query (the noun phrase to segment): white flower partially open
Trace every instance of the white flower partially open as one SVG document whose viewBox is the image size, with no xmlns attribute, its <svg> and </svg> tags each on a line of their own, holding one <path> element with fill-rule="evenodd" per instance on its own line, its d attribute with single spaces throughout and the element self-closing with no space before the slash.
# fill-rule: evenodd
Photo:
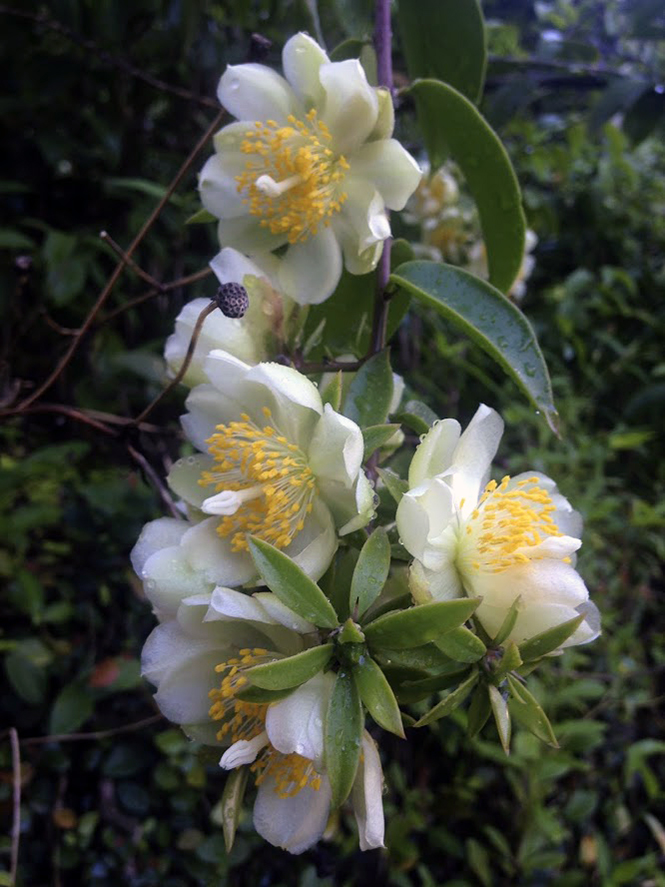
<svg viewBox="0 0 665 887">
<path fill-rule="evenodd" d="M 585 619 L 563 647 L 589 642 L 599 634 L 598 610 L 589 601 L 586 586 L 574 567 L 575 553 L 580 546 L 581 519 L 549 477 L 533 472 L 489 482 L 489 470 L 503 431 L 503 422 L 495 411 L 481 404 L 463 435 L 458 421 L 447 419 L 434 425 L 416 451 L 409 472 L 409 488 L 397 510 L 397 524 L 403 543 L 415 559 L 410 572 L 411 590 L 416 601 L 447 600 L 465 595 L 483 598 L 475 614 L 490 636 L 495 636 L 513 602 L 518 601 L 518 618 L 509 637 L 517 643 L 584 613 Z"/>
<path fill-rule="evenodd" d="M 238 695 L 250 685 L 245 673 L 252 666 L 293 654 L 319 642 L 315 626 L 298 616 L 270 592 L 249 595 L 226 588 L 216 588 L 211 594 L 195 595 L 182 601 L 175 617 L 157 626 L 147 640 L 142 655 L 142 673 L 157 689 L 155 700 L 162 712 L 194 738 L 212 745 L 228 746 L 219 763 L 225 770 L 249 765 L 258 789 L 254 810 L 255 828 L 268 842 L 298 854 L 315 844 L 325 831 L 330 811 L 331 791 L 323 760 L 325 718 L 334 681 L 332 673 L 320 673 L 282 699 L 272 703 L 244 702 Z M 351 795 L 359 827 L 361 849 L 383 846 L 382 769 L 373 740 L 365 733 L 362 759 Z"/>
<path fill-rule="evenodd" d="M 238 121 L 223 128 L 214 139 L 216 154 L 208 160 L 200 175 L 199 186 L 203 205 L 219 219 L 220 244 L 233 247 L 251 256 L 287 247 L 278 269 L 278 286 L 302 304 L 319 303 L 332 294 L 339 280 L 343 263 L 352 274 L 363 274 L 375 268 L 390 229 L 386 209 L 401 210 L 422 176 L 414 159 L 391 136 L 395 120 L 389 91 L 371 87 L 358 60 L 330 62 L 320 45 L 301 32 L 287 42 L 282 54 L 284 77 L 257 63 L 228 67 L 220 81 L 217 97 Z"/>
<path fill-rule="evenodd" d="M 220 561 L 235 560 L 232 570 L 244 563 L 252 574 L 247 538 L 250 533 L 286 551 L 312 578 L 319 578 L 326 571 L 337 545 L 337 533 L 344 535 L 367 524 L 373 513 L 373 491 L 361 467 L 363 452 L 363 437 L 358 425 L 322 403 L 317 387 L 295 369 L 267 362 L 251 367 L 221 350 L 214 350 L 203 364 L 210 383 L 193 388 L 187 400 L 188 413 L 181 420 L 188 437 L 205 454 L 176 463 L 169 476 L 170 486 L 192 506 L 210 517 L 205 522 L 207 535 L 213 525 L 218 538 L 217 555 Z"/>
</svg>

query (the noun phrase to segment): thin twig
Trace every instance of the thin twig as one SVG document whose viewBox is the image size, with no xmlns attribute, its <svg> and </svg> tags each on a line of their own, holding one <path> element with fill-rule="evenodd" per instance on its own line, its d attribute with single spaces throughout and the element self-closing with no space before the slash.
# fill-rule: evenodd
<svg viewBox="0 0 665 887">
<path fill-rule="evenodd" d="M 222 109 L 217 115 L 185 161 L 168 187 L 166 191 L 130 245 L 125 255 L 120 261 L 106 284 L 103 288 L 95 304 L 89 313 L 80 330 L 63 356 L 44 382 L 27 398 L 18 407 L 24 409 L 33 403 L 52 386 L 71 360 L 83 337 L 92 326 L 130 258 L 144 238 L 197 156 L 217 129 L 226 113 Z"/>
<path fill-rule="evenodd" d="M 21 767 L 19 738 L 16 729 L 12 727 L 9 732 L 12 756 L 13 790 L 13 812 L 11 836 L 10 877 L 10 886 L 14 887 L 16 880 L 18 868 L 20 833 L 21 776 Z"/>
<path fill-rule="evenodd" d="M 158 492 L 164 503 L 174 518 L 182 518 L 182 516 L 178 511 L 176 506 L 167 489 L 159 476 L 142 453 L 130 444 L 127 444 L 127 450 L 140 467 Z"/>
<path fill-rule="evenodd" d="M 158 284 L 158 286 L 120 306 L 107 314 L 99 320 L 99 323 L 105 323 L 119 315 L 155 297 L 206 278 L 213 273 L 211 268 L 206 268 L 165 284 Z"/>
<path fill-rule="evenodd" d="M 172 390 L 177 386 L 185 375 L 192 359 L 201 330 L 206 319 L 217 307 L 216 302 L 211 302 L 200 312 L 195 324 L 186 354 L 180 369 L 171 381 L 167 385 L 139 415 L 133 422 L 137 424 L 143 421 L 160 401 Z"/>
<path fill-rule="evenodd" d="M 142 720 L 111 729 L 86 733 L 54 734 L 54 735 L 35 737 L 29 737 L 21 740 L 21 744 L 26 745 L 38 745 L 56 742 L 64 742 L 89 740 L 94 741 L 109 738 L 123 733 L 135 731 L 158 722 L 163 719 L 163 715 L 159 714 L 155 714 Z"/>
<path fill-rule="evenodd" d="M 129 256 L 124 252 L 107 231 L 104 230 L 100 232 L 99 237 L 110 246 L 113 251 L 127 266 L 133 270 L 135 274 L 153 288 L 161 289 L 161 284 L 151 275 L 143 269 Z"/>
</svg>

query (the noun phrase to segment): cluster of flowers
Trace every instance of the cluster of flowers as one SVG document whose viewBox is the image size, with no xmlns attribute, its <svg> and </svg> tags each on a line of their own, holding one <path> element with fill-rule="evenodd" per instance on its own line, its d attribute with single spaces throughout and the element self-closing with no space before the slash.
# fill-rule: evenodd
<svg viewBox="0 0 665 887">
<path fill-rule="evenodd" d="M 287 338 L 295 304 L 319 303 L 335 290 L 343 266 L 356 275 L 373 269 L 390 232 L 387 209 L 402 209 L 422 176 L 416 163 L 391 135 L 394 122 L 390 94 L 370 86 L 357 61 L 330 62 L 316 42 L 301 33 L 287 42 L 283 55 L 285 78 L 255 63 L 228 68 L 220 82 L 219 99 L 238 120 L 221 130 L 199 180 L 203 204 L 219 218 L 220 253 L 210 262 L 221 284 L 242 283 L 250 303 L 243 318 L 227 317 L 216 311 L 206 319 L 184 379 L 190 389 L 181 426 L 197 453 L 175 463 L 167 481 L 181 501 L 182 519 L 162 518 L 146 524 L 131 556 L 158 621 L 142 652 L 143 675 L 158 688 L 154 699 L 162 712 L 192 738 L 219 748 L 221 768 L 252 773 L 257 787 L 253 825 L 266 840 L 297 854 L 323 836 L 335 796 L 325 739 L 340 663 L 365 660 L 335 653 L 352 636 L 348 648 L 366 649 L 356 613 L 336 626 L 325 614 L 333 609 L 321 592 L 324 619 L 270 591 L 255 556 L 257 548 L 280 553 L 311 586 L 327 573 L 339 547 L 375 518 L 375 490 L 363 467 L 365 441 L 360 426 L 324 401 L 316 384 L 295 369 L 269 361 Z M 504 640 L 518 643 L 573 619 L 577 627 L 560 646 L 587 642 L 598 634 L 597 615 L 573 563 L 581 532 L 580 519 L 550 479 L 534 472 L 495 482 L 488 477 L 504 426 L 496 412 L 482 405 L 463 434 L 454 418 L 435 423 L 416 449 L 396 516 L 396 534 L 413 559 L 408 576 L 414 610 L 431 603 L 478 598 L 474 618 L 489 637 L 495 637 L 512 608 L 515 615 Z M 382 770 L 375 740 L 361 728 L 356 767 L 348 786 L 363 850 L 383 846 Z M 166 346 L 165 358 L 173 373 L 182 365 L 196 321 L 208 302 L 202 299 L 186 305 Z M 311 671 L 277 690 L 262 691 L 252 677 L 283 660 L 312 664 Z M 363 695 L 365 706 L 379 724 L 391 718 Z"/>
</svg>

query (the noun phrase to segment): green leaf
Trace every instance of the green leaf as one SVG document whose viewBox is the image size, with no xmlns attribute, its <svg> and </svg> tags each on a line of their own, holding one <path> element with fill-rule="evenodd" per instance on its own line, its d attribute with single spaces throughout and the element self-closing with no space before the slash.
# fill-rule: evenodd
<svg viewBox="0 0 665 887">
<path fill-rule="evenodd" d="M 518 647 L 513 641 L 509 641 L 504 648 L 502 657 L 492 672 L 492 679 L 496 686 L 505 678 L 508 673 L 517 669 L 523 664 Z"/>
<path fill-rule="evenodd" d="M 379 448 L 388 442 L 400 428 L 400 424 L 380 424 L 367 427 L 363 429 L 364 449 L 363 461 L 365 461 Z"/>
<path fill-rule="evenodd" d="M 248 686 L 235 693 L 235 698 L 242 701 L 260 704 L 274 702 L 284 698 L 290 694 L 291 688 L 276 690 L 263 689 L 257 686 Z"/>
<path fill-rule="evenodd" d="M 433 693 L 437 693 L 455 686 L 468 672 L 467 668 L 456 662 L 455 669 L 441 675 L 417 680 L 406 680 L 397 684 L 394 679 L 394 670 L 389 669 L 387 676 L 391 679 L 399 704 L 410 704 L 431 697 Z"/>
<path fill-rule="evenodd" d="M 370 358 L 356 373 L 349 388 L 344 405 L 344 415 L 356 422 L 361 428 L 384 423 L 388 415 L 393 392 L 393 378 L 388 349 L 384 350 Z"/>
<path fill-rule="evenodd" d="M 281 601 L 301 616 L 319 627 L 332 628 L 337 626 L 338 620 L 334 609 L 319 587 L 302 571 L 298 565 L 282 552 L 265 541 L 249 537 L 249 548 L 255 565 L 261 577 L 270 590 L 274 592 Z"/>
<path fill-rule="evenodd" d="M 345 671 L 340 671 L 337 675 L 327 711 L 325 734 L 325 763 L 332 790 L 332 807 L 339 807 L 349 795 L 356 775 L 361 747 L 363 727 L 363 710 L 359 694 L 351 675 Z"/>
<path fill-rule="evenodd" d="M 92 715 L 94 708 L 93 701 L 89 689 L 80 683 L 74 682 L 64 687 L 56 698 L 51 711 L 48 730 L 49 734 L 53 735 L 70 733 L 75 731 Z"/>
<path fill-rule="evenodd" d="M 408 482 L 400 477 L 392 469 L 386 468 L 387 469 L 377 468 L 377 472 L 395 502 L 399 504 L 403 495 L 409 490 Z"/>
<path fill-rule="evenodd" d="M 437 80 L 420 80 L 413 84 L 409 91 L 415 98 L 420 126 L 433 169 L 438 168 L 450 154 L 462 171 L 477 207 L 486 248 L 491 283 L 504 292 L 509 291 L 519 272 L 523 260 L 526 225 L 518 182 L 509 159 L 498 137 L 471 102 L 453 88 Z"/>
<path fill-rule="evenodd" d="M 434 642 L 437 648 L 442 651 L 445 655 L 458 662 L 471 663 L 475 662 L 484 656 L 487 651 L 485 645 L 480 638 L 463 625 L 450 631 L 441 638 L 436 638 Z"/>
<path fill-rule="evenodd" d="M 372 647 L 392 647 L 396 649 L 407 649 L 425 644 L 458 627 L 470 617 L 479 603 L 479 599 L 460 599 L 450 601 L 429 603 L 416 606 L 406 610 L 388 613 L 379 617 L 367 625 L 364 630 L 367 641 Z"/>
<path fill-rule="evenodd" d="M 474 671 L 469 677 L 436 705 L 425 715 L 418 720 L 414 726 L 421 727 L 447 716 L 449 716 L 467 697 L 476 684 L 479 678 L 478 672 Z"/>
<path fill-rule="evenodd" d="M 46 691 L 46 671 L 38 666 L 18 651 L 14 650 L 6 656 L 4 664 L 8 679 L 15 692 L 27 703 L 31 705 L 37 705 L 43 701 Z"/>
<path fill-rule="evenodd" d="M 477 735 L 486 723 L 492 711 L 488 691 L 488 686 L 484 683 L 480 683 L 476 688 L 472 696 L 468 710 L 467 725 L 467 733 L 471 738 Z"/>
<path fill-rule="evenodd" d="M 545 713 L 535 698 L 521 682 L 509 674 L 507 680 L 510 691 L 509 709 L 515 720 L 544 742 L 554 747 L 559 747 L 551 724 Z"/>
<path fill-rule="evenodd" d="M 482 12 L 478 0 L 420 0 L 413 2 L 404 1 L 398 4 L 398 21 L 410 79 L 429 77 L 444 81 L 454 87 L 476 104 L 481 98 L 487 60 L 485 30 Z"/>
<path fill-rule="evenodd" d="M 325 644 L 308 649 L 289 657 L 249 668 L 245 673 L 254 685 L 265 690 L 279 690 L 297 687 L 323 670 L 330 660 L 334 649 L 332 644 Z"/>
<path fill-rule="evenodd" d="M 352 676 L 361 699 L 371 716 L 379 726 L 405 739 L 401 715 L 395 696 L 382 670 L 369 656 L 365 656 L 361 662 L 352 670 Z"/>
<path fill-rule="evenodd" d="M 513 602 L 510 607 L 496 635 L 493 639 L 493 645 L 500 646 L 508 636 L 514 627 L 518 616 L 521 597 L 517 597 Z"/>
<path fill-rule="evenodd" d="M 322 400 L 323 404 L 330 404 L 335 411 L 339 412 L 341 406 L 343 385 L 343 373 L 339 371 L 334 375 L 332 380 L 321 393 Z"/>
<path fill-rule="evenodd" d="M 221 815 L 224 838 L 227 854 L 231 852 L 234 842 L 237 828 L 241 813 L 250 768 L 243 766 L 231 771 L 227 777 L 224 788 L 221 801 Z"/>
<path fill-rule="evenodd" d="M 556 432 L 557 416 L 547 367 L 532 327 L 520 310 L 489 284 L 458 268 L 428 261 L 416 261 L 400 266 L 390 278 L 397 284 L 408 289 L 423 303 L 435 309 L 445 318 L 465 333 L 496 361 L 518 385 L 537 408 L 542 411 L 550 427 Z"/>
<path fill-rule="evenodd" d="M 411 400 L 406 403 L 401 411 L 393 417 L 398 421 L 410 428 L 418 434 L 424 434 L 428 432 L 433 424 L 438 418 L 436 414 L 425 404 L 417 400 Z"/>
<path fill-rule="evenodd" d="M 386 582 L 390 568 L 391 559 L 390 544 L 386 530 L 378 527 L 369 537 L 361 550 L 353 575 L 350 588 L 349 603 L 350 611 L 353 612 L 357 609 L 358 618 L 362 616 L 378 597 Z"/>
<path fill-rule="evenodd" d="M 202 208 L 185 220 L 186 225 L 209 223 L 217 221 L 216 217 L 212 215 L 209 211 L 204 208 Z"/>
<path fill-rule="evenodd" d="M 584 619 L 584 614 L 574 618 L 530 638 L 519 646 L 520 655 L 524 663 L 537 659 L 559 648 L 575 631 Z"/>
<path fill-rule="evenodd" d="M 378 661 L 385 667 L 393 667 L 406 670 L 436 674 L 446 673 L 450 670 L 457 670 L 461 667 L 440 651 L 432 642 L 420 647 L 416 647 L 405 650 L 399 650 L 382 647 L 377 654 Z"/>
<path fill-rule="evenodd" d="M 507 703 L 499 689 L 493 685 L 489 685 L 488 689 L 490 702 L 492 710 L 502 746 L 506 756 L 510 753 L 511 726 L 511 721 Z"/>
</svg>

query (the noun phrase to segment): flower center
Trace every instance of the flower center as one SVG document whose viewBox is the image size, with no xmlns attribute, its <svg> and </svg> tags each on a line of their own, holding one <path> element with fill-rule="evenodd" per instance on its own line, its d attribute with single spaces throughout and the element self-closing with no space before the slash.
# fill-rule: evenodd
<svg viewBox="0 0 665 887">
<path fill-rule="evenodd" d="M 511 477 L 505 476 L 498 485 L 494 479 L 488 483 L 476 508 L 472 513 L 465 527 L 465 537 L 462 541 L 463 560 L 476 571 L 483 569 L 492 572 L 501 572 L 517 564 L 526 563 L 538 554 L 529 551 L 549 537 L 562 536 L 552 517 L 555 507 L 548 492 L 540 486 L 538 477 L 525 478 L 510 487 Z"/>
<path fill-rule="evenodd" d="M 203 501 L 202 510 L 207 513 L 223 516 L 216 532 L 223 538 L 230 537 L 233 551 L 248 551 L 247 534 L 253 534 L 281 549 L 287 547 L 304 526 L 306 516 L 311 513 L 316 492 L 314 475 L 301 449 L 281 434 L 272 418 L 271 411 L 267 407 L 262 410 L 268 423 L 261 428 L 242 413 L 241 420 L 217 426 L 217 430 L 208 441 L 210 452 L 216 461 L 212 470 L 203 472 L 199 482 L 203 486 L 214 485 L 217 494 Z"/>
<path fill-rule="evenodd" d="M 238 656 L 216 666 L 215 671 L 224 674 L 220 687 L 210 691 L 209 696 L 212 702 L 209 712 L 210 717 L 216 721 L 225 721 L 216 735 L 219 741 L 228 741 L 232 744 L 241 740 L 249 742 L 265 733 L 265 725 L 268 703 L 251 703 L 236 698 L 236 694 L 247 686 L 247 678 L 243 675 L 243 670 L 273 659 L 266 649 L 259 648 L 240 649 Z M 275 790 L 280 798 L 292 797 L 308 785 L 317 791 L 321 785 L 321 776 L 315 769 L 312 761 L 295 753 L 286 755 L 276 750 L 266 738 L 250 768 L 255 775 L 255 782 L 258 786 L 270 775 L 275 781 Z"/>
<path fill-rule="evenodd" d="M 315 235 L 320 225 L 328 226 L 331 217 L 340 210 L 348 195 L 340 187 L 350 166 L 343 155 L 336 156 L 329 146 L 332 138 L 327 126 L 317 119 L 316 110 L 310 110 L 304 122 L 291 115 L 287 118 L 289 125 L 281 127 L 273 120 L 255 122 L 255 129 L 248 131 L 239 149 L 250 157 L 243 173 L 236 177 L 238 193 L 246 193 L 245 201 L 251 215 L 261 218 L 260 224 L 274 234 L 285 234 L 290 243 L 304 242 L 310 235 Z"/>
</svg>

